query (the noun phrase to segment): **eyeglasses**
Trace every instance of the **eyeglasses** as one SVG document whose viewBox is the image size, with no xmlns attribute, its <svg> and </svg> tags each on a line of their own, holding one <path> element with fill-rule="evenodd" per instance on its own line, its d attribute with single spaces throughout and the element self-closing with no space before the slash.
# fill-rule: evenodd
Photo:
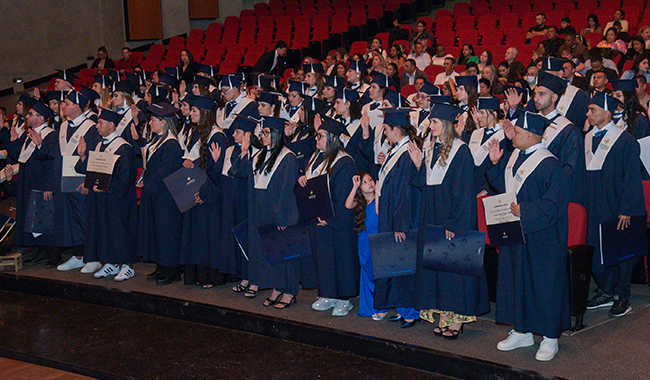
<svg viewBox="0 0 650 380">
<path fill-rule="evenodd" d="M 324 139 L 328 136 L 321 134 L 317 134 L 315 137 L 317 140 Z"/>
<path fill-rule="evenodd" d="M 262 131 L 261 134 L 261 136 L 267 137 L 271 135 L 271 132 L 269 131 Z"/>
</svg>

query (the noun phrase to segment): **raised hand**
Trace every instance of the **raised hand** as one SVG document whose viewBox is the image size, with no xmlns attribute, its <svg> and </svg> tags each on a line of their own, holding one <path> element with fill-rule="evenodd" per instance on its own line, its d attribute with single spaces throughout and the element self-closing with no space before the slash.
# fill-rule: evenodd
<svg viewBox="0 0 650 380">
<path fill-rule="evenodd" d="M 27 132 L 29 136 L 33 143 L 37 146 L 41 146 L 42 142 L 42 137 L 40 133 L 31 128 L 27 130 Z"/>
<path fill-rule="evenodd" d="M 478 125 L 478 110 L 477 106 L 475 106 L 471 108 L 470 114 L 475 124 Z"/>
<path fill-rule="evenodd" d="M 512 140 L 516 134 L 514 126 L 510 120 L 509 119 L 505 119 L 501 124 L 504 131 L 505 136 L 510 140 Z"/>
<path fill-rule="evenodd" d="M 419 169 L 422 163 L 423 154 L 422 151 L 417 145 L 414 141 L 409 141 L 408 144 L 408 152 L 415 166 Z"/>
<path fill-rule="evenodd" d="M 139 140 L 140 137 L 136 127 L 135 123 L 131 123 L 130 129 L 132 137 L 135 140 Z"/>
<path fill-rule="evenodd" d="M 209 147 L 212 158 L 214 162 L 217 162 L 221 154 L 221 147 L 214 142 Z"/>
<path fill-rule="evenodd" d="M 352 178 L 353 186 L 355 189 L 359 188 L 359 187 L 361 183 L 361 179 L 359 175 L 354 175 Z"/>
<path fill-rule="evenodd" d="M 511 88 L 507 90 L 506 89 L 505 94 L 506 100 L 509 107 L 509 108 L 513 110 L 516 109 L 521 102 L 522 100 L 522 94 L 519 94 L 515 89 Z"/>
<path fill-rule="evenodd" d="M 320 115 L 321 114 L 316 114 L 314 118 L 314 127 L 317 132 L 322 124 L 322 119 Z"/>
<path fill-rule="evenodd" d="M 81 136 L 79 142 L 77 150 L 78 155 L 81 157 L 85 157 L 86 155 L 87 149 L 87 145 L 83 136 Z"/>
<path fill-rule="evenodd" d="M 504 153 L 503 149 L 500 149 L 500 145 L 498 140 L 497 139 L 493 139 L 488 142 L 489 151 L 489 155 L 490 159 L 494 166 L 500 160 Z"/>
</svg>

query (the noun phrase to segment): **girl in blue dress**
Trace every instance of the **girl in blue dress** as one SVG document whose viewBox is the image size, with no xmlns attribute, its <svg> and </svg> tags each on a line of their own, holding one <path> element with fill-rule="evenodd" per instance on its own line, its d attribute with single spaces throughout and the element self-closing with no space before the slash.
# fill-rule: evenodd
<svg viewBox="0 0 650 380">
<path fill-rule="evenodd" d="M 352 178 L 353 183 L 353 187 L 346 201 L 346 208 L 355 210 L 355 229 L 358 233 L 358 248 L 359 260 L 361 268 L 360 277 L 360 285 L 359 308 L 357 315 L 364 317 L 371 317 L 375 320 L 382 320 L 384 316 L 377 313 L 385 313 L 389 310 L 378 310 L 373 307 L 374 297 L 374 280 L 369 241 L 369 235 L 378 233 L 379 226 L 375 188 L 375 182 L 370 174 L 365 172 L 361 172 Z"/>
</svg>

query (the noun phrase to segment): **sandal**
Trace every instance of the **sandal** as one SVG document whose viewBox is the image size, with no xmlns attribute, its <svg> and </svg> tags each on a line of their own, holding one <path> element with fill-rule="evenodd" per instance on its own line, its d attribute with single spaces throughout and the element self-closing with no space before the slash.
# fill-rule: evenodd
<svg viewBox="0 0 650 380">
<path fill-rule="evenodd" d="M 283 294 L 284 293 L 279 292 L 275 299 L 268 298 L 264 301 L 263 306 L 268 307 L 276 304 L 281 298 Z"/>
<path fill-rule="evenodd" d="M 443 334 L 448 331 L 448 328 L 446 328 L 436 327 L 433 332 L 435 336 L 444 336 Z"/>
<path fill-rule="evenodd" d="M 208 284 L 210 283 L 203 285 L 202 288 L 205 289 L 210 289 L 214 287 L 214 284 Z"/>
<path fill-rule="evenodd" d="M 250 284 L 245 285 L 244 287 L 241 282 L 236 285 L 236 286 L 232 288 L 232 291 L 236 293 L 241 293 L 246 291 L 250 285 Z"/>
<path fill-rule="evenodd" d="M 460 329 L 453 329 L 449 328 L 444 332 L 443 333 L 443 337 L 448 340 L 456 340 L 461 332 L 462 334 L 463 332 L 464 323 L 463 325 L 462 323 Z M 444 335 L 444 333 L 449 333 L 452 335 Z"/>
<path fill-rule="evenodd" d="M 292 303 L 297 303 L 296 296 L 294 296 L 287 302 L 283 301 L 279 301 L 275 306 L 276 309 L 285 309 L 290 307 Z"/>
<path fill-rule="evenodd" d="M 255 298 L 258 294 L 258 290 L 250 289 L 250 288 L 244 293 L 244 297 L 249 298 Z"/>
</svg>

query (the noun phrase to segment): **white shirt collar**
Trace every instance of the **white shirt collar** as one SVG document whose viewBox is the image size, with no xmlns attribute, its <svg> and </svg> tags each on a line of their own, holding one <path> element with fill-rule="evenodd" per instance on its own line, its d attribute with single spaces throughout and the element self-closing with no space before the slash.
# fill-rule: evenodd
<svg viewBox="0 0 650 380">
<path fill-rule="evenodd" d="M 79 116 L 72 120 L 72 121 L 75 126 L 79 126 L 86 117 L 86 113 L 83 113 L 79 115 Z"/>
<path fill-rule="evenodd" d="M 530 147 L 523 152 L 527 155 L 530 154 L 534 152 L 540 148 L 541 148 L 544 146 L 541 142 Z"/>
<path fill-rule="evenodd" d="M 107 136 L 102 138 L 102 141 L 108 140 L 106 141 L 110 142 L 112 141 L 119 136 L 118 133 L 117 129 L 116 131 Z"/>
<path fill-rule="evenodd" d="M 602 129 L 597 126 L 594 126 L 593 130 L 594 132 L 594 134 L 598 132 L 607 130 L 612 126 L 614 125 L 613 121 L 610 121 L 609 123 L 605 125 Z"/>
</svg>

